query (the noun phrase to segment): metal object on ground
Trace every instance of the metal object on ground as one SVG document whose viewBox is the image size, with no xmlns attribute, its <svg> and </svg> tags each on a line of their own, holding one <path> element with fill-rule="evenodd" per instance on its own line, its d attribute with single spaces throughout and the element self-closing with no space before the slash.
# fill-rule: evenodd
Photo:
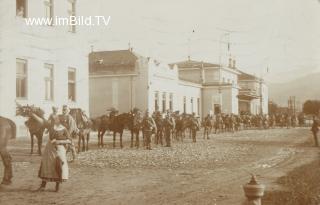
<svg viewBox="0 0 320 205">
<path fill-rule="evenodd" d="M 252 175 L 251 179 L 249 183 L 243 186 L 244 191 L 247 198 L 247 200 L 246 205 L 261 205 L 261 199 L 264 194 L 265 186 L 266 185 L 260 184 L 258 183 L 255 175 Z"/>
</svg>

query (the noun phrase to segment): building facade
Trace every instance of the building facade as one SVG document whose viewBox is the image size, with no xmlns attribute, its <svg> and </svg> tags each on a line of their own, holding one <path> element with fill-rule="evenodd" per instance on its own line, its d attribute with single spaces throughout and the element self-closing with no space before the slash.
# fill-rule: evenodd
<svg viewBox="0 0 320 205">
<path fill-rule="evenodd" d="M 244 73 L 236 68 L 235 61 L 229 60 L 230 64 L 226 66 L 193 60 L 189 59 L 185 61 L 169 64 L 163 63 L 153 59 L 141 56 L 130 50 L 123 50 L 92 52 L 89 56 L 89 85 L 90 113 L 92 117 L 96 117 L 107 112 L 107 109 L 113 107 L 117 109 L 121 112 L 127 112 L 135 108 L 142 110 L 156 111 L 165 112 L 166 110 L 177 111 L 190 114 L 194 113 L 198 116 L 203 117 L 208 114 L 216 114 L 220 113 L 233 114 L 238 114 L 244 110 L 243 97 L 246 84 L 240 77 Z M 258 100 L 252 100 L 248 101 L 249 107 L 247 111 L 253 114 L 259 114 L 256 104 L 260 105 L 261 101 L 260 92 L 255 95 Z M 263 82 L 263 102 L 268 102 L 267 92 L 267 88 Z M 263 113 L 268 110 L 262 105 Z"/>
<path fill-rule="evenodd" d="M 264 80 L 253 75 L 248 74 L 243 72 L 242 71 L 239 77 L 239 84 L 241 88 L 239 92 L 239 109 L 240 113 L 262 114 L 268 114 L 268 88 Z"/>
<path fill-rule="evenodd" d="M 67 104 L 72 107 L 79 107 L 88 111 L 88 54 L 91 47 L 83 43 L 86 35 L 79 29 L 75 26 L 32 25 L 27 25 L 25 21 L 28 18 L 54 17 L 52 15 L 64 16 L 77 15 L 81 15 L 81 1 L 40 0 L 0 0 L 0 97 L 1 101 L 0 106 L 0 115 L 14 119 L 18 125 L 18 131 L 23 129 L 25 119 L 15 116 L 16 108 L 16 102 L 23 105 L 33 105 L 43 108 L 47 116 L 51 111 L 52 106 L 60 106 Z"/>
<path fill-rule="evenodd" d="M 159 62 L 154 59 L 143 57 L 135 53 L 131 50 L 121 50 L 117 51 L 112 51 L 92 52 L 89 56 L 90 74 L 89 78 L 90 108 L 90 113 L 93 118 L 106 112 L 108 108 L 114 107 L 121 112 L 128 112 L 134 108 L 138 108 L 144 111 L 148 109 L 150 112 L 157 111 L 165 112 L 167 110 L 191 113 L 201 114 L 201 85 L 196 83 L 179 80 L 178 69 L 176 65 L 170 65 Z"/>
</svg>

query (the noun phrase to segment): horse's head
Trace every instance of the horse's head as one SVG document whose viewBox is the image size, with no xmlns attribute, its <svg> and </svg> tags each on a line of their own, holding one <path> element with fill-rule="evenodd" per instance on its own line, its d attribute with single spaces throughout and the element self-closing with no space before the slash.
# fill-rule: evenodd
<svg viewBox="0 0 320 205">
<path fill-rule="evenodd" d="M 24 117 L 29 117 L 33 114 L 37 115 L 39 117 L 43 118 L 44 116 L 44 112 L 41 108 L 33 106 L 34 105 L 30 106 L 29 105 L 21 106 L 23 105 L 18 105 L 16 109 L 16 115 L 18 115 Z"/>
</svg>

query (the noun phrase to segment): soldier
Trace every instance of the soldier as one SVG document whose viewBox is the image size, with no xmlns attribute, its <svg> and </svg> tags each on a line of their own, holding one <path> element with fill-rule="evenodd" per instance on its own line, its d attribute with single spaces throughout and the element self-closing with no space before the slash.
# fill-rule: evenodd
<svg viewBox="0 0 320 205">
<path fill-rule="evenodd" d="M 317 121 L 314 115 L 313 119 L 313 123 L 311 129 L 312 132 L 314 137 L 315 142 L 315 146 L 319 147 L 317 146 L 319 146 L 317 134 L 319 130 L 319 124 L 318 119 Z"/>
<path fill-rule="evenodd" d="M 190 118 L 191 122 L 191 130 L 192 138 L 193 142 L 196 142 L 196 133 L 199 129 L 200 128 L 199 123 L 196 117 L 195 118 L 195 113 L 192 113 L 191 120 Z"/>
<path fill-rule="evenodd" d="M 60 117 L 60 121 L 62 125 L 66 128 L 68 132 L 71 137 L 72 138 L 70 139 L 75 138 L 78 133 L 79 133 L 79 129 L 78 129 L 75 121 L 71 115 L 69 113 L 69 109 L 67 105 L 63 105 L 62 111 L 62 115 L 58 116 Z M 76 157 L 76 153 L 75 146 L 72 140 L 71 140 L 71 143 L 70 147 L 72 152 L 73 158 L 74 160 Z"/>
<path fill-rule="evenodd" d="M 153 119 L 150 115 L 148 109 L 145 114 L 145 116 L 142 123 L 143 127 L 143 131 L 145 139 L 145 143 L 146 149 L 151 150 L 151 139 L 152 131 L 155 130 L 156 130 L 156 125 Z"/>
<path fill-rule="evenodd" d="M 159 144 L 163 145 L 163 128 L 164 120 L 160 112 L 158 110 L 154 115 L 155 122 L 157 127 L 157 132 L 155 136 L 156 137 L 155 142 L 157 144 L 161 143 Z"/>
<path fill-rule="evenodd" d="M 209 135 L 212 128 L 212 118 L 209 113 L 208 115 L 207 113 L 207 115 L 204 120 L 203 125 L 204 126 L 203 139 L 209 139 Z"/>
<path fill-rule="evenodd" d="M 171 147 L 171 131 L 172 131 L 174 127 L 174 123 L 173 119 L 170 115 L 170 113 L 168 110 L 165 118 L 164 121 L 164 132 L 166 143 L 166 147 Z"/>
<path fill-rule="evenodd" d="M 48 119 L 48 123 L 50 127 L 53 127 L 54 123 L 54 119 L 58 117 L 59 116 L 58 113 L 58 107 L 52 106 L 52 112 L 49 117 Z"/>
</svg>

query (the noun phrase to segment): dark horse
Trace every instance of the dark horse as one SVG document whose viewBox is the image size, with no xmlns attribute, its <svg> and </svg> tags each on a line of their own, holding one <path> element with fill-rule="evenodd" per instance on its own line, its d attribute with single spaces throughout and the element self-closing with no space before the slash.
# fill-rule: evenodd
<svg viewBox="0 0 320 205">
<path fill-rule="evenodd" d="M 1 183 L 6 185 L 11 184 L 12 174 L 12 168 L 11 157 L 8 151 L 7 150 L 7 146 L 9 139 L 14 139 L 16 136 L 16 127 L 15 123 L 11 120 L 0 116 L 0 153 L 4 166 L 4 176 Z"/>
<path fill-rule="evenodd" d="M 80 152 L 81 148 L 81 141 L 82 143 L 82 151 L 87 151 L 89 148 L 89 144 L 90 134 L 92 123 L 90 119 L 86 116 L 84 115 L 83 111 L 79 108 L 74 108 L 70 109 L 70 115 L 72 116 L 76 123 L 78 130 L 79 128 L 78 139 L 78 152 Z"/>
<path fill-rule="evenodd" d="M 31 139 L 31 154 L 33 154 L 34 139 L 34 135 L 37 139 L 38 145 L 38 154 L 41 155 L 41 150 L 42 142 L 44 131 L 47 128 L 48 124 L 45 119 L 44 116 L 44 111 L 38 107 L 30 106 L 24 106 L 18 105 L 16 114 L 25 117 L 29 118 L 28 119 L 25 123 L 29 131 Z"/>
<path fill-rule="evenodd" d="M 131 134 L 131 143 L 130 147 L 132 148 L 134 146 L 137 148 L 139 148 L 140 144 L 139 135 L 142 128 L 142 121 L 143 119 L 139 110 L 134 110 L 133 112 L 129 113 L 128 118 L 129 116 L 128 123 L 128 129 L 130 130 Z M 135 140 L 135 144 L 134 142 Z"/>
<path fill-rule="evenodd" d="M 93 127 L 96 131 L 97 129 L 98 141 L 98 147 L 104 147 L 104 142 L 103 138 L 106 131 L 109 130 L 110 122 L 110 120 L 108 116 L 107 115 L 103 115 L 99 117 L 98 117 L 93 120 Z"/>
<path fill-rule="evenodd" d="M 113 133 L 113 147 L 115 147 L 116 135 L 116 133 L 119 133 L 120 135 L 120 147 L 123 148 L 122 139 L 123 132 L 126 127 L 128 127 L 130 120 L 132 117 L 130 113 L 124 113 L 110 117 L 110 131 L 114 132 Z"/>
</svg>

